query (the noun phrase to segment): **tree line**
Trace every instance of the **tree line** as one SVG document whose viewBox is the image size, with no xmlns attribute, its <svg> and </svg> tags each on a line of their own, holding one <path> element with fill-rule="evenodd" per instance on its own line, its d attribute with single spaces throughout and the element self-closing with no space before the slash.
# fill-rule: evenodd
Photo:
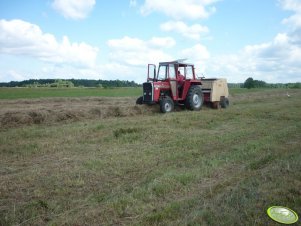
<svg viewBox="0 0 301 226">
<path fill-rule="evenodd" d="M 133 81 L 115 80 L 101 80 L 79 79 L 70 79 L 66 80 L 60 79 L 28 79 L 30 80 L 18 81 L 13 81 L 5 83 L 0 83 L 0 87 L 97 87 L 101 88 L 122 87 L 135 87 L 142 86 Z M 244 83 L 228 83 L 228 88 L 249 88 L 247 89 L 254 88 L 301 88 L 301 82 L 293 83 L 267 83 L 263 81 L 259 80 L 255 80 L 251 77 L 248 77 Z"/>
<path fill-rule="evenodd" d="M 242 84 L 242 88 L 249 88 L 247 89 L 256 88 L 301 88 L 301 84 L 300 82 L 294 83 L 284 83 L 286 84 L 280 83 L 267 83 L 261 80 L 256 80 L 251 77 L 250 77 L 245 80 L 246 81 Z"/>
<path fill-rule="evenodd" d="M 256 80 L 251 77 L 250 77 L 246 79 L 244 83 L 228 83 L 228 87 L 231 88 L 245 88 L 249 89 L 254 88 L 288 88 L 299 89 L 301 88 L 301 84 L 300 82 L 292 83 L 267 83 L 264 81 L 260 80 Z"/>
<path fill-rule="evenodd" d="M 79 79 L 70 79 L 66 80 L 60 79 L 28 79 L 30 80 L 18 81 L 13 81 L 5 83 L 0 83 L 0 87 L 98 87 L 102 88 L 119 87 L 136 87 L 141 86 L 133 81 L 115 80 L 101 80 Z"/>
</svg>

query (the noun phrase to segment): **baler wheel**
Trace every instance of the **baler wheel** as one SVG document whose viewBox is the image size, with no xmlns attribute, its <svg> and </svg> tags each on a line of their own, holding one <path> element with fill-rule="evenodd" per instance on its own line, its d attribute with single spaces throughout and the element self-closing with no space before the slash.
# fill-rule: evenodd
<svg viewBox="0 0 301 226">
<path fill-rule="evenodd" d="M 220 102 L 220 106 L 223 108 L 227 108 L 229 105 L 229 99 L 226 97 L 222 97 Z"/>
</svg>

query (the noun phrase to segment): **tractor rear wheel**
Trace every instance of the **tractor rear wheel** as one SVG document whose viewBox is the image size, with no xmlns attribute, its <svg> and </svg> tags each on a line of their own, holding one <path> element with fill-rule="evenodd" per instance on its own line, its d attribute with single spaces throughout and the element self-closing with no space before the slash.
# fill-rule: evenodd
<svg viewBox="0 0 301 226">
<path fill-rule="evenodd" d="M 188 109 L 197 111 L 201 109 L 203 102 L 203 96 L 202 91 L 200 87 L 196 85 L 192 85 L 194 86 L 191 86 L 187 94 L 186 100 L 185 103 L 186 108 Z"/>
<path fill-rule="evenodd" d="M 172 111 L 173 111 L 174 107 L 174 103 L 172 99 L 168 96 L 165 97 L 160 100 L 160 111 L 163 113 L 168 113 Z"/>
</svg>

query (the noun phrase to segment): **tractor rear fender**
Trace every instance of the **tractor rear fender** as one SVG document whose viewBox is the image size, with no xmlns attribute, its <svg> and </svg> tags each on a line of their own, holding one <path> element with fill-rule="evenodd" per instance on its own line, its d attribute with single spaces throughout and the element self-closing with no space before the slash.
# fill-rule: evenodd
<svg viewBox="0 0 301 226">
<path fill-rule="evenodd" d="M 182 98 L 185 99 L 186 99 L 187 94 L 191 86 L 196 85 L 201 85 L 202 83 L 198 80 L 186 80 L 184 84 Z"/>
</svg>

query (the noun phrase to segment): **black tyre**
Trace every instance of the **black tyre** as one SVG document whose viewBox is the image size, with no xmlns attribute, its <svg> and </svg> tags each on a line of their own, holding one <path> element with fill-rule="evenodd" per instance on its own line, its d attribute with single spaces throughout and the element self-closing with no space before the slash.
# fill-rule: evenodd
<svg viewBox="0 0 301 226">
<path fill-rule="evenodd" d="M 168 113 L 173 111 L 174 107 L 174 103 L 172 99 L 168 96 L 165 97 L 160 100 L 160 111 L 163 113 Z"/>
<path fill-rule="evenodd" d="M 222 97 L 220 102 L 220 106 L 223 108 L 227 108 L 229 105 L 229 99 L 225 97 Z"/>
<path fill-rule="evenodd" d="M 136 100 L 136 104 L 141 105 L 143 104 L 143 96 L 141 96 Z"/>
<path fill-rule="evenodd" d="M 201 109 L 203 102 L 203 96 L 202 91 L 200 87 L 196 85 L 192 86 L 191 86 L 187 94 L 187 95 L 185 103 L 186 108 L 188 109 L 197 111 Z"/>
</svg>

